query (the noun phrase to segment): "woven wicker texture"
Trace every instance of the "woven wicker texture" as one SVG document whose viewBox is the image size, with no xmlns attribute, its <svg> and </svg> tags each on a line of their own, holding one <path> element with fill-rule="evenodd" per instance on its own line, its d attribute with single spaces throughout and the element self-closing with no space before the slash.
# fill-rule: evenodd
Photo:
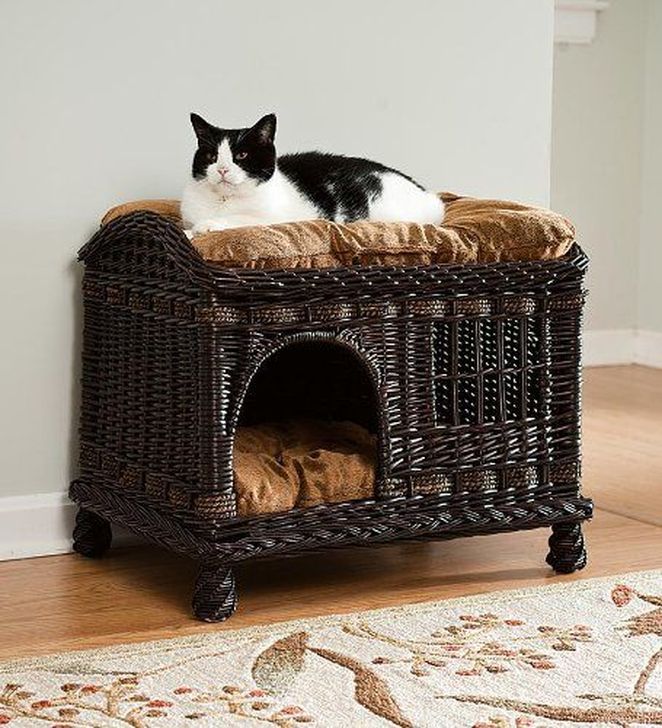
<svg viewBox="0 0 662 728">
<path fill-rule="evenodd" d="M 556 529 L 549 562 L 562 572 L 582 567 L 585 558 L 578 523 L 590 515 L 591 504 L 579 495 L 580 330 L 586 258 L 577 246 L 560 260 L 468 265 L 271 270 L 223 269 L 205 263 L 172 221 L 153 213 L 138 212 L 117 219 L 102 228 L 80 253 L 86 267 L 83 286 L 85 304 L 80 480 L 71 487 L 72 497 L 90 511 L 222 570 L 228 561 L 303 549 L 417 537 L 448 537 L 563 524 L 573 529 Z M 251 519 L 238 518 L 232 471 L 233 436 L 238 425 L 269 421 L 275 418 L 316 417 L 355 421 L 377 434 L 374 499 L 319 506 Z M 206 568 L 195 595 L 196 612 L 204 619 L 225 618 L 235 606 L 234 588 L 227 574 L 212 578 Z"/>
</svg>

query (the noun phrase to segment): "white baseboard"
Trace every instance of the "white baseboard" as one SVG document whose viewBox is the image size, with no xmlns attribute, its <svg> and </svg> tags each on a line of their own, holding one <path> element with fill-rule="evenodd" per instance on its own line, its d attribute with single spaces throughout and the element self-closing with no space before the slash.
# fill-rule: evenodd
<svg viewBox="0 0 662 728">
<path fill-rule="evenodd" d="M 41 494 L 0 498 L 0 560 L 14 559 L 45 555 L 64 553 L 71 551 L 71 536 L 77 507 L 70 501 L 65 493 L 47 493 Z"/>
<path fill-rule="evenodd" d="M 585 332 L 583 340 L 583 362 L 585 366 L 596 366 L 638 364 L 651 367 L 662 368 L 662 333 L 650 331 L 631 329 L 618 329 L 616 330 L 595 330 Z"/>
<path fill-rule="evenodd" d="M 43 493 L 33 495 L 6 497 L 0 498 L 0 561 L 72 552 L 72 535 L 77 507 L 65 493 Z M 123 529 L 113 528 L 113 544 L 118 545 L 128 545 L 137 542 L 137 538 Z"/>
<path fill-rule="evenodd" d="M 39 556 L 71 552 L 71 536 L 77 507 L 70 501 L 65 493 L 47 493 L 41 494 L 0 498 L 0 560 L 16 559 Z M 620 330 L 601 330 L 589 331 L 584 334 L 584 366 L 621 365 L 635 363 L 647 366 L 662 368 L 662 333 L 624 329 Z M 120 530 L 114 537 L 114 542 L 124 544 L 135 542 L 135 538 Z"/>
<path fill-rule="evenodd" d="M 644 331 L 636 331 L 634 349 L 634 362 L 641 365 L 658 368 L 662 368 L 662 332 Z"/>
<path fill-rule="evenodd" d="M 634 359 L 634 330 L 623 329 L 625 330 L 605 330 L 585 331 L 583 337 L 583 365 L 588 366 L 598 366 L 624 364 L 631 364 Z"/>
</svg>

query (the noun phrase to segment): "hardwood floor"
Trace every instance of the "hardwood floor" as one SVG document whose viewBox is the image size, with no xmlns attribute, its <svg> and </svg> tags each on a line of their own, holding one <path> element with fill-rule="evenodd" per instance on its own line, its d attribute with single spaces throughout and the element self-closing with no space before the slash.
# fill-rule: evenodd
<svg viewBox="0 0 662 728">
<path fill-rule="evenodd" d="M 195 564 L 152 547 L 116 549 L 99 562 L 72 555 L 0 563 L 0 658 L 12 657 L 234 628 L 301 617 L 418 602 L 522 586 L 662 567 L 662 371 L 637 367 L 593 369 L 586 372 L 584 432 L 585 451 L 584 480 L 586 493 L 595 499 L 598 507 L 594 520 L 586 526 L 590 563 L 586 570 L 570 576 L 556 576 L 544 563 L 548 530 L 421 544 L 394 544 L 375 549 L 353 549 L 245 564 L 237 569 L 240 600 L 239 610 L 230 621 L 219 625 L 200 624 L 190 616 L 189 601 L 195 573 Z"/>
<path fill-rule="evenodd" d="M 586 370 L 584 390 L 584 484 L 586 493 L 595 499 L 600 508 L 662 527 L 662 371 L 638 366 L 617 368 L 608 367 Z"/>
</svg>

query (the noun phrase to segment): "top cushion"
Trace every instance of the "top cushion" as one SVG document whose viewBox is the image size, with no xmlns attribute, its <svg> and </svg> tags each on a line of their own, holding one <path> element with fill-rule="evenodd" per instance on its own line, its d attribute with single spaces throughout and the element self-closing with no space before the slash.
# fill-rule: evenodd
<svg viewBox="0 0 662 728">
<path fill-rule="evenodd" d="M 515 261 L 549 260 L 563 256 L 570 249 L 575 237 L 574 227 L 566 218 L 549 210 L 506 201 L 477 199 L 441 193 L 446 209 L 443 225 L 396 222 L 361 221 L 341 224 L 325 220 L 315 220 L 236 228 L 193 236 L 191 243 L 206 261 L 224 267 L 264 269 L 317 268 L 362 265 L 398 266 Z M 123 204 L 110 209 L 103 218 L 102 225 L 130 212 L 149 211 L 158 213 L 182 226 L 177 200 L 143 200 Z"/>
</svg>

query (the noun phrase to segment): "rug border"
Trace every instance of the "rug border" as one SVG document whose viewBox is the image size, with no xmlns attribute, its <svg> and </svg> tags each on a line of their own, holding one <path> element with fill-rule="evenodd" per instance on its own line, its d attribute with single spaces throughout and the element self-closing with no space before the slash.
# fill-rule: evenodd
<svg viewBox="0 0 662 728">
<path fill-rule="evenodd" d="M 625 572 L 606 576 L 572 580 L 505 590 L 481 592 L 472 595 L 373 609 L 369 609 L 253 625 L 231 629 L 214 629 L 210 631 L 186 636 L 134 642 L 80 650 L 72 650 L 0 661 L 0 675 L 10 670 L 43 669 L 50 666 L 56 667 L 59 661 L 74 662 L 86 659 L 102 660 L 109 655 L 114 659 L 138 654 L 145 655 L 158 651 L 170 650 L 176 648 L 193 648 L 204 645 L 216 644 L 220 641 L 241 638 L 253 639 L 267 635 L 300 630 L 304 626 L 311 629 L 333 625 L 352 617 L 368 613 L 372 616 L 396 615 L 410 612 L 423 613 L 433 610 L 442 605 L 461 606 L 487 600 L 491 602 L 526 598 L 565 590 L 584 591 L 600 584 L 633 577 L 650 581 L 656 577 L 662 580 L 662 569 L 650 569 L 641 571 Z"/>
</svg>

